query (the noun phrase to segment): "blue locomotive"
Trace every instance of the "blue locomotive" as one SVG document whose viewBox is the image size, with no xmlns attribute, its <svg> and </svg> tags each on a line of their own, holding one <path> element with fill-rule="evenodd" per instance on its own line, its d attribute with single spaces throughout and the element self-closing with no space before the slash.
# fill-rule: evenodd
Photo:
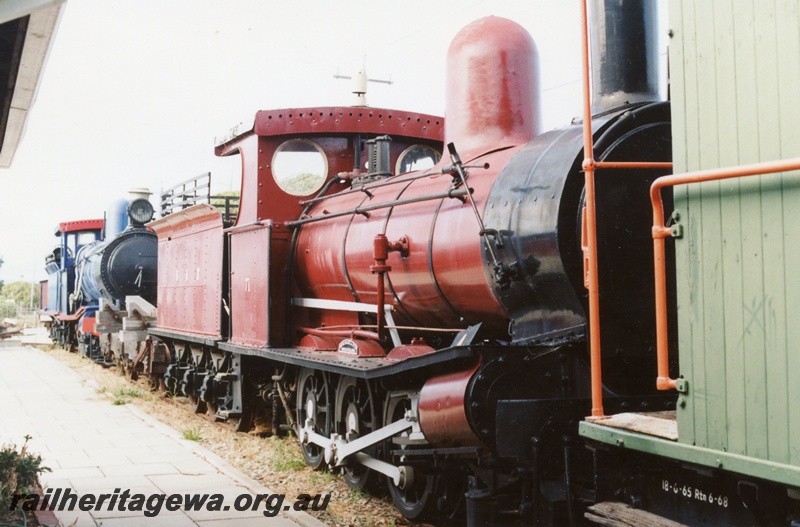
<svg viewBox="0 0 800 527">
<path fill-rule="evenodd" d="M 59 246 L 47 257 L 48 289 L 48 305 L 45 314 L 52 316 L 51 337 L 60 344 L 99 362 L 109 363 L 100 346 L 101 336 L 117 330 L 113 325 L 104 327 L 97 324 L 97 313 L 102 310 L 112 313 L 112 320 L 120 318 L 120 314 L 126 307 L 126 296 L 139 297 L 150 303 L 155 303 L 157 263 L 157 238 L 145 225 L 154 217 L 154 209 L 148 198 L 150 192 L 140 189 L 131 190 L 130 199 L 119 199 L 108 208 L 105 220 L 90 220 L 61 223 L 56 233 L 61 239 Z"/>
<path fill-rule="evenodd" d="M 92 219 L 59 223 L 54 234 L 59 237 L 59 243 L 46 258 L 45 267 L 48 276 L 47 285 L 47 303 L 43 312 L 43 320 L 49 325 L 51 338 L 59 344 L 74 351 L 77 345 L 76 335 L 78 322 L 86 311 L 85 305 L 75 303 L 71 297 L 75 289 L 76 265 L 76 255 L 84 247 L 102 240 L 103 219 Z"/>
</svg>

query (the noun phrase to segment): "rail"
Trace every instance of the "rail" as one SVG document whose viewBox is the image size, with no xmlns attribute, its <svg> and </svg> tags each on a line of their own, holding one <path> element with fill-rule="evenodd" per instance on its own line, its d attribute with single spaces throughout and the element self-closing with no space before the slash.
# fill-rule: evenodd
<svg viewBox="0 0 800 527">
<path fill-rule="evenodd" d="M 592 417 L 604 417 L 602 393 L 601 345 L 599 291 L 595 189 L 594 181 L 596 170 L 606 168 L 658 169 L 671 168 L 673 163 L 617 162 L 609 162 L 595 161 L 593 149 L 591 102 L 590 51 L 587 0 L 580 0 L 581 7 L 582 41 L 583 115 L 584 159 L 582 165 L 585 177 L 585 204 L 582 216 L 584 228 L 582 236 L 582 246 L 584 257 L 584 284 L 588 291 L 589 303 L 589 322 Z"/>
<path fill-rule="evenodd" d="M 678 185 L 704 182 L 757 175 L 764 175 L 800 169 L 800 158 L 792 158 L 785 160 L 772 161 L 724 168 L 711 169 L 664 176 L 656 179 L 651 186 L 650 194 L 653 213 L 652 235 L 654 242 L 655 295 L 656 311 L 656 328 L 657 340 L 656 344 L 658 376 L 657 385 L 658 390 L 667 390 L 676 388 L 676 380 L 669 377 L 666 278 L 665 247 L 664 239 L 671 235 L 671 229 L 665 226 L 663 201 L 660 193 L 664 188 Z"/>
<path fill-rule="evenodd" d="M 211 173 L 207 172 L 200 175 L 182 182 L 166 190 L 161 192 L 161 213 L 162 217 L 172 213 L 178 210 L 182 210 L 198 203 L 209 203 L 211 183 Z"/>
<path fill-rule="evenodd" d="M 238 215 L 240 197 L 235 195 L 221 195 L 215 196 L 211 195 L 211 173 L 207 172 L 184 181 L 162 192 L 160 196 L 161 218 L 199 203 L 208 203 L 220 210 L 224 224 L 228 226 L 233 225 Z"/>
</svg>

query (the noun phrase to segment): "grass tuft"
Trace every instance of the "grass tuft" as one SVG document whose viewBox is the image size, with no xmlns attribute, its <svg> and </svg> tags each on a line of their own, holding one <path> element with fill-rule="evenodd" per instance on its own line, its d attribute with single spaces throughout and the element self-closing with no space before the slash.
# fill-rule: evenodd
<svg viewBox="0 0 800 527">
<path fill-rule="evenodd" d="M 306 465 L 304 460 L 299 452 L 296 443 L 289 443 L 285 440 L 280 438 L 274 437 L 273 442 L 275 449 L 272 458 L 272 463 L 275 470 L 279 472 L 293 472 L 303 469 Z"/>
<path fill-rule="evenodd" d="M 202 438 L 201 430 L 197 427 L 193 427 L 183 431 L 183 438 L 190 441 L 194 441 L 199 442 Z"/>
</svg>

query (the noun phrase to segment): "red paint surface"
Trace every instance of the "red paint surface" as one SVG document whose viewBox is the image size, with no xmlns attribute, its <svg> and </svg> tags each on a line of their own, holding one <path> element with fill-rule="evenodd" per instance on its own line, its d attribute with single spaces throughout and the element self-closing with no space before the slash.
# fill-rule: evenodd
<svg viewBox="0 0 800 527">
<path fill-rule="evenodd" d="M 230 341 L 235 344 L 258 347 L 266 346 L 269 340 L 268 320 L 270 291 L 269 282 L 269 271 L 271 258 L 270 249 L 271 226 L 267 224 L 230 232 L 231 270 L 230 268 L 231 310 L 232 331 Z"/>
<path fill-rule="evenodd" d="M 473 368 L 463 371 L 434 378 L 427 381 L 420 392 L 419 409 L 419 422 L 425 436 L 433 445 L 440 447 L 453 447 L 479 445 L 480 441 L 469 426 L 464 405 L 466 389 L 470 379 L 478 367 L 477 363 Z"/>
<path fill-rule="evenodd" d="M 147 224 L 157 233 L 159 239 L 158 260 L 158 317 L 157 324 L 160 329 L 197 335 L 202 337 L 219 338 L 221 334 L 221 314 L 223 247 L 223 228 L 221 215 L 215 207 L 202 203 Z"/>
<path fill-rule="evenodd" d="M 240 207 L 237 225 L 246 225 L 260 220 L 271 219 L 277 224 L 296 219 L 302 212 L 301 197 L 291 196 L 283 192 L 273 180 L 271 166 L 275 151 L 284 141 L 300 136 L 312 139 L 322 147 L 328 159 L 328 177 L 354 169 L 352 134 L 359 133 L 367 136 L 388 135 L 393 136 L 392 151 L 393 162 L 405 146 L 419 143 L 433 145 L 440 149 L 444 126 L 442 117 L 377 108 L 321 107 L 262 111 L 257 113 L 253 129 L 239 135 L 216 147 L 215 152 L 217 156 L 240 155 L 242 163 L 242 181 Z M 332 191 L 344 189 L 344 185 L 335 185 Z"/>
<path fill-rule="evenodd" d="M 467 161 L 490 150 L 526 143 L 540 133 L 541 123 L 539 107 L 538 52 L 530 34 L 516 22 L 499 17 L 487 17 L 474 22 L 461 30 L 450 45 L 447 59 L 445 144 L 454 142 L 463 160 Z"/>
<path fill-rule="evenodd" d="M 508 317 L 496 299 L 485 277 L 482 242 L 477 221 L 469 203 L 445 198 L 372 211 L 369 218 L 359 215 L 344 217 L 303 225 L 299 235 L 295 272 L 303 297 L 376 303 L 376 278 L 369 268 L 374 263 L 373 248 L 375 235 L 384 232 L 391 242 L 407 236 L 409 240 L 408 257 L 403 257 L 397 252 L 390 252 L 387 263 L 392 269 L 387 275 L 387 302 L 395 306 L 395 320 L 402 325 L 460 328 L 479 322 L 498 331 L 507 330 Z M 326 200 L 310 210 L 310 216 L 350 209 L 361 204 L 378 203 L 445 192 L 450 188 L 452 176 L 445 174 L 372 189 L 373 198 L 357 193 Z M 480 158 L 490 164 L 490 169 L 469 169 L 468 181 L 478 208 L 482 213 L 488 193 L 499 171 L 517 151 L 509 149 Z M 335 325 L 331 319 L 323 318 L 313 325 Z M 357 294 L 351 294 L 348 277 Z"/>
<path fill-rule="evenodd" d="M 94 219 L 92 220 L 84 220 L 64 222 L 59 223 L 59 228 L 57 234 L 88 230 L 102 230 L 104 225 L 104 219 Z"/>
<path fill-rule="evenodd" d="M 95 336 L 99 336 L 99 334 L 95 331 L 96 321 L 95 315 L 90 317 L 88 316 L 81 319 L 81 332 L 85 334 L 91 334 Z"/>
</svg>

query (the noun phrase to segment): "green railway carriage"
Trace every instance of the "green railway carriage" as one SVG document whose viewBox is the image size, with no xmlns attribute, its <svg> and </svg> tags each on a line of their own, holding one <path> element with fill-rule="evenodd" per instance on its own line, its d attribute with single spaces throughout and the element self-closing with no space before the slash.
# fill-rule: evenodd
<svg viewBox="0 0 800 527">
<path fill-rule="evenodd" d="M 688 525 L 800 525 L 800 273 L 800 173 L 793 171 L 682 185 L 674 188 L 675 220 L 680 228 L 674 229 L 675 271 L 667 283 L 676 290 L 677 304 L 668 306 L 678 324 L 677 415 L 631 415 L 589 420 L 581 424 L 581 435 L 592 440 L 599 473 L 618 474 L 603 480 L 597 490 L 600 503 L 587 514 L 593 518 L 647 517 L 641 510 Z M 669 1 L 669 57 L 671 84 L 674 173 L 681 173 L 800 157 L 800 2 L 793 0 Z M 629 469 L 638 476 L 622 476 Z"/>
</svg>

